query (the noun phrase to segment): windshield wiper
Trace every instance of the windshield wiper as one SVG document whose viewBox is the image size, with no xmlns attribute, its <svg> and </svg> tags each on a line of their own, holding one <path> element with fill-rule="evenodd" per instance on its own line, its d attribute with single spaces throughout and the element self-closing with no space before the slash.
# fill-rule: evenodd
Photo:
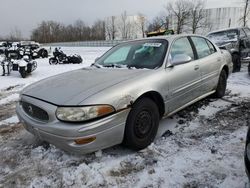
<svg viewBox="0 0 250 188">
<path fill-rule="evenodd" d="M 107 65 L 102 65 L 103 67 L 114 68 L 122 68 L 124 66 L 117 64 L 105 64 Z"/>
<path fill-rule="evenodd" d="M 91 68 L 93 66 L 99 68 L 101 68 L 101 66 L 97 64 L 93 63 L 92 65 L 91 63 Z"/>
</svg>

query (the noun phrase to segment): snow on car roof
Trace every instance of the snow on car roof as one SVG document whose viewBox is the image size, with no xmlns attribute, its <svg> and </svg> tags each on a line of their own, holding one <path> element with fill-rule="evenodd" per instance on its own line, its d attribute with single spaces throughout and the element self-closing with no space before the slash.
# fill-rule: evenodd
<svg viewBox="0 0 250 188">
<path fill-rule="evenodd" d="M 234 27 L 232 28 L 226 28 L 222 29 L 209 32 L 206 36 L 213 33 L 221 32 L 229 30 L 237 30 L 246 28 L 248 27 Z"/>
</svg>

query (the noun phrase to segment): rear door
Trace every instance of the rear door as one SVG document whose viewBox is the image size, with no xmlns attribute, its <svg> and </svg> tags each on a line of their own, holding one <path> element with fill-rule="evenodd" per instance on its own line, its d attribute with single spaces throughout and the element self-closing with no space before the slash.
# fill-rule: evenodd
<svg viewBox="0 0 250 188">
<path fill-rule="evenodd" d="M 196 37 L 191 37 L 191 39 L 195 47 L 198 58 L 202 82 L 202 84 L 201 95 L 205 94 L 213 90 L 216 86 L 218 81 L 220 68 L 221 66 L 221 61 L 223 60 L 220 54 L 216 49 L 212 43 L 208 40 L 202 37 L 194 36 Z"/>
<path fill-rule="evenodd" d="M 170 83 L 169 87 L 170 95 L 166 104 L 170 112 L 174 111 L 179 108 L 191 101 L 200 96 L 201 83 L 201 79 L 199 67 L 199 62 L 195 59 L 197 59 L 194 53 L 194 51 L 189 39 L 186 37 L 181 37 L 173 42 L 170 48 L 169 61 L 171 62 L 175 55 L 181 54 L 185 54 L 191 57 L 193 59 L 189 62 L 184 64 L 177 65 L 173 67 L 166 69 L 166 73 L 170 79 L 169 82 Z"/>
</svg>

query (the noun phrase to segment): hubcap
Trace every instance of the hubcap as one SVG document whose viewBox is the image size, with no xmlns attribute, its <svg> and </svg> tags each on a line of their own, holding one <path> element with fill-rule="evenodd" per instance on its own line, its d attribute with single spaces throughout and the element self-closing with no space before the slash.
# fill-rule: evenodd
<svg viewBox="0 0 250 188">
<path fill-rule="evenodd" d="M 145 110 L 137 114 L 135 121 L 135 134 L 138 138 L 142 138 L 146 136 L 151 130 L 152 126 L 152 118 L 151 113 Z"/>
</svg>

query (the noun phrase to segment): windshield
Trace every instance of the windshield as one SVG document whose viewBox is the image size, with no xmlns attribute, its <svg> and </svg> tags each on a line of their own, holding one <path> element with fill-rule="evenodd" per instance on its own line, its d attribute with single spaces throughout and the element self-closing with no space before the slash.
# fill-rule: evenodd
<svg viewBox="0 0 250 188">
<path fill-rule="evenodd" d="M 120 68 L 124 67 L 133 68 L 131 67 L 138 68 L 143 68 L 154 69 L 160 67 L 162 64 L 166 53 L 168 41 L 161 39 L 150 39 L 148 40 L 133 41 L 129 42 L 123 43 L 114 47 L 106 53 L 99 59 L 97 61 L 94 65 L 100 68 L 101 67 L 115 67 Z"/>
<path fill-rule="evenodd" d="M 238 34 L 238 30 L 225 30 L 227 31 L 223 31 L 212 33 L 210 33 L 207 37 L 215 43 L 217 44 L 218 43 L 223 43 L 228 42 L 237 41 Z"/>
</svg>

